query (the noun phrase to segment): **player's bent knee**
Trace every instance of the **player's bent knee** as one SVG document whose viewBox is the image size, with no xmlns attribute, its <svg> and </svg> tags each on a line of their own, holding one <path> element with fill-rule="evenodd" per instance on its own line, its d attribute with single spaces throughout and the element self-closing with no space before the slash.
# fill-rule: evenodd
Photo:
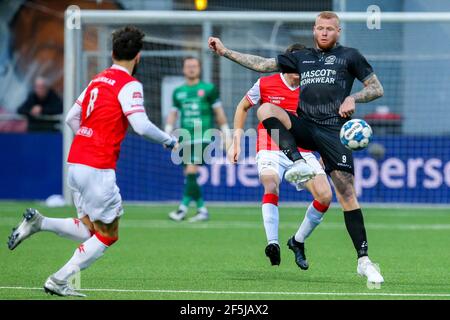
<svg viewBox="0 0 450 320">
<path fill-rule="evenodd" d="M 260 179 L 262 184 L 264 188 L 264 194 L 269 194 L 267 193 L 278 195 L 279 191 L 279 184 L 277 175 L 268 170 L 262 172 L 265 172 L 261 174 Z"/>
<path fill-rule="evenodd" d="M 196 165 L 188 164 L 185 169 L 185 174 L 197 174 L 198 172 L 198 166 Z"/>
<path fill-rule="evenodd" d="M 318 202 L 324 206 L 329 207 L 331 203 L 331 196 L 329 199 L 328 197 L 319 195 L 319 196 L 314 199 L 318 201 Z"/>
<path fill-rule="evenodd" d="M 332 193 L 330 189 L 327 189 L 323 190 L 319 190 L 317 193 L 317 195 L 316 200 L 317 200 L 322 204 L 328 206 L 331 204 L 332 198 Z"/>
</svg>

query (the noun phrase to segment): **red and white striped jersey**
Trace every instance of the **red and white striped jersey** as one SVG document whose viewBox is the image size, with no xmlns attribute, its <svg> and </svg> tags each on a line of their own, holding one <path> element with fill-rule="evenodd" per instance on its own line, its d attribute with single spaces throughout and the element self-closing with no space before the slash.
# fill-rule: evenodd
<svg viewBox="0 0 450 320">
<path fill-rule="evenodd" d="M 143 88 L 141 83 L 129 74 L 127 69 L 117 65 L 113 66 L 96 75 L 77 100 L 76 103 L 81 106 L 81 115 L 80 126 L 73 140 L 67 162 L 87 165 L 99 169 L 115 169 L 120 151 L 120 145 L 124 138 L 128 127 L 127 116 L 139 112 L 145 112 L 143 101 Z"/>
<path fill-rule="evenodd" d="M 282 73 L 276 74 L 260 78 L 247 93 L 246 98 L 252 106 L 259 103 L 270 103 L 278 106 L 296 115 L 296 111 L 298 106 L 299 94 L 299 87 L 291 87 L 286 81 Z M 271 138 L 268 134 L 262 123 L 259 123 L 257 129 L 257 136 L 256 151 L 265 150 L 279 151 L 279 147 Z M 297 148 L 302 152 L 310 152 L 310 150 L 306 150 L 301 148 Z"/>
</svg>

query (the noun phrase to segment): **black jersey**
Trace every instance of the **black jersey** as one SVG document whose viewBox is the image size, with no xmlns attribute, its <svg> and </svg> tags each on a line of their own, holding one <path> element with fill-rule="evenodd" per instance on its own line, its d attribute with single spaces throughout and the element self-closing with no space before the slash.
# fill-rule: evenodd
<svg viewBox="0 0 450 320">
<path fill-rule="evenodd" d="M 277 62 L 281 71 L 287 73 L 300 73 L 300 95 L 298 111 L 298 115 L 319 124 L 330 126 L 341 126 L 347 119 L 341 118 L 338 112 L 340 106 L 346 97 L 350 95 L 353 83 L 355 78 L 363 82 L 373 74 L 373 70 L 371 66 L 360 52 L 356 49 L 342 46 L 338 44 L 328 51 L 309 48 L 291 53 L 282 54 L 277 57 Z"/>
</svg>

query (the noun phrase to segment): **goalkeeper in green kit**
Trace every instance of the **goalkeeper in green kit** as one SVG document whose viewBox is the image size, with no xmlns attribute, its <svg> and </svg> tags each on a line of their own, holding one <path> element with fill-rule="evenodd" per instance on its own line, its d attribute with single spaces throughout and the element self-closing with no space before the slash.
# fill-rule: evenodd
<svg viewBox="0 0 450 320">
<path fill-rule="evenodd" d="M 177 210 L 169 213 L 170 219 L 177 221 L 185 219 L 190 203 L 194 201 L 197 207 L 197 214 L 188 220 L 192 222 L 209 220 L 209 216 L 207 208 L 205 207 L 201 189 L 197 181 L 198 173 L 198 166 L 204 163 L 204 152 L 213 139 L 211 131 L 214 127 L 214 119 L 222 132 L 222 137 L 225 142 L 231 141 L 229 128 L 225 114 L 220 101 L 218 91 L 214 84 L 204 82 L 200 80 L 201 68 L 201 64 L 200 60 L 194 57 L 189 57 L 184 59 L 183 66 L 183 73 L 187 82 L 173 91 L 173 107 L 167 118 L 165 129 L 166 133 L 172 133 L 175 124 L 179 115 L 181 128 L 184 133 L 180 136 L 180 141 L 184 169 L 185 181 L 182 201 Z"/>
</svg>

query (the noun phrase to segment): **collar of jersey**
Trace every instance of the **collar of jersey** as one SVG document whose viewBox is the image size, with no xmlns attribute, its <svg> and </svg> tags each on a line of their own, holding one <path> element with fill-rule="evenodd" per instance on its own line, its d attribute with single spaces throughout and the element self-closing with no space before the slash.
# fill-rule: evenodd
<svg viewBox="0 0 450 320">
<path fill-rule="evenodd" d="M 340 48 L 341 46 L 341 45 L 338 41 L 335 46 L 332 48 L 326 51 L 320 50 L 322 49 L 313 48 L 313 51 L 316 53 L 331 53 Z"/>
<path fill-rule="evenodd" d="M 111 69 L 115 69 L 123 71 L 130 75 L 129 71 L 125 68 L 119 65 L 115 64 L 114 63 L 111 67 Z"/>
<path fill-rule="evenodd" d="M 292 91 L 294 91 L 299 88 L 299 86 L 293 87 L 291 87 L 284 77 L 283 74 L 284 73 L 279 73 L 281 79 L 286 86 Z"/>
</svg>

